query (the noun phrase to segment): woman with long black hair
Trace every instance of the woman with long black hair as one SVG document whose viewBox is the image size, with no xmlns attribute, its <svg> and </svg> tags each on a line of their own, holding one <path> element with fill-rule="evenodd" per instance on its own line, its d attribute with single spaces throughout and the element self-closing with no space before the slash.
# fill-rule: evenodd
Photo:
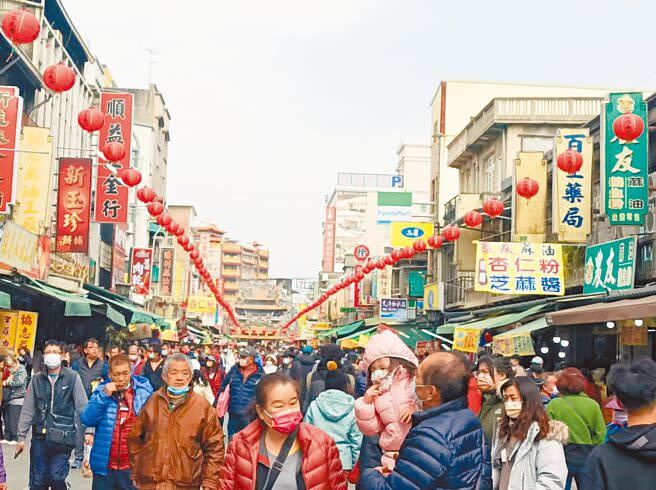
<svg viewBox="0 0 656 490">
<path fill-rule="evenodd" d="M 567 475 L 567 467 L 564 454 L 563 445 L 567 442 L 568 428 L 563 422 L 549 420 L 543 406 L 540 392 L 536 384 L 527 377 L 516 377 L 507 381 L 500 389 L 504 405 L 504 411 L 492 446 L 493 486 L 494 490 L 533 490 L 537 488 L 545 490 L 559 490 L 565 487 Z"/>
</svg>

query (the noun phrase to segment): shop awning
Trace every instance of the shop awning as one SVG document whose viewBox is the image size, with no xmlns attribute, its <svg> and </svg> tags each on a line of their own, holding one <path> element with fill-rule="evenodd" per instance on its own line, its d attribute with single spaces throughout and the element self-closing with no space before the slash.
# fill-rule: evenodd
<svg viewBox="0 0 656 490">
<path fill-rule="evenodd" d="M 512 338 L 523 335 L 532 333 L 532 332 L 546 328 L 550 326 L 547 321 L 546 317 L 542 317 L 532 321 L 503 333 L 498 335 L 494 335 L 494 339 Z"/>
<path fill-rule="evenodd" d="M 324 332 L 320 332 L 317 336 L 326 337 L 330 337 L 335 336 L 341 338 L 354 332 L 355 332 L 364 325 L 364 320 L 359 320 L 354 322 L 340 326 Z"/>
<path fill-rule="evenodd" d="M 130 301 L 105 289 L 89 284 L 85 284 L 85 288 L 93 298 L 108 304 L 108 307 L 114 307 L 124 311 L 126 315 L 123 326 L 130 323 L 134 324 L 141 323 L 154 324 L 168 328 L 169 324 L 164 318 L 147 311 L 129 302 Z"/>
<path fill-rule="evenodd" d="M 11 295 L 5 292 L 0 292 L 0 309 L 11 309 Z"/>
<path fill-rule="evenodd" d="M 545 304 L 541 304 L 525 310 L 517 312 L 504 314 L 500 315 L 458 324 L 449 325 L 447 324 L 437 328 L 436 333 L 441 334 L 453 334 L 456 328 L 467 329 L 475 329 L 482 330 L 498 328 L 506 326 L 538 313 L 550 305 Z M 449 327 L 448 329 L 444 327 Z"/>
<path fill-rule="evenodd" d="M 633 319 L 656 317 L 656 295 L 635 299 L 627 299 L 610 302 L 597 303 L 559 311 L 546 314 L 549 325 L 570 325 L 600 323 Z"/>
<path fill-rule="evenodd" d="M 361 331 L 357 331 L 339 339 L 341 341 L 357 337 L 361 335 L 370 333 L 374 331 L 379 327 L 377 326 L 373 326 L 375 327 L 370 327 Z"/>
<path fill-rule="evenodd" d="M 104 303 L 55 288 L 39 281 L 32 281 L 21 285 L 64 303 L 64 316 L 81 317 L 88 317 L 92 316 L 92 306 L 102 306 Z"/>
</svg>

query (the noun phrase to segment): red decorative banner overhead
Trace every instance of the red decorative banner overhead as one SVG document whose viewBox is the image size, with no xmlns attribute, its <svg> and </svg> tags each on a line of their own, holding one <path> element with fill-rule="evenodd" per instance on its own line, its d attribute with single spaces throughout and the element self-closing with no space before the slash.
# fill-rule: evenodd
<svg viewBox="0 0 656 490">
<path fill-rule="evenodd" d="M 12 86 L 0 86 L 0 213 L 9 213 L 8 205 L 13 204 L 15 196 L 15 187 L 17 155 L 16 151 L 20 133 L 22 108 L 22 99 L 19 95 L 19 88 Z"/>
<path fill-rule="evenodd" d="M 61 158 L 59 165 L 59 173 L 57 219 L 57 229 L 56 252 L 67 252 L 88 253 L 88 245 L 90 214 L 91 185 L 92 173 L 91 159 L 75 158 Z"/>
<path fill-rule="evenodd" d="M 120 178 L 121 171 L 130 167 L 133 102 L 133 95 L 126 93 L 101 93 L 100 109 L 105 117 L 103 126 L 99 131 L 98 148 L 102 149 L 107 143 L 114 142 L 122 143 L 125 148 L 125 156 L 117 162 L 111 164 L 99 156 L 98 163 L 98 174 L 95 204 L 95 221 L 103 223 L 126 223 L 128 215 L 128 188 L 123 183 Z"/>
<path fill-rule="evenodd" d="M 150 290 L 151 280 L 152 254 L 152 249 L 134 248 L 132 250 L 130 265 L 130 280 L 131 286 L 137 294 L 148 295 Z"/>
</svg>

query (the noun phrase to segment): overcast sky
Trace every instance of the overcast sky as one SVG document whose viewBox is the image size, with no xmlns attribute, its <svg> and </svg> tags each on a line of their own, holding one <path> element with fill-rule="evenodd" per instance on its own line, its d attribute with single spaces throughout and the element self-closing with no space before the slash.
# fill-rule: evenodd
<svg viewBox="0 0 656 490">
<path fill-rule="evenodd" d="M 434 0 L 199 0 L 187 3 L 168 0 L 62 0 L 69 13 L 93 52 L 109 67 L 119 86 L 145 88 L 148 81 L 147 49 L 155 50 L 152 78 L 162 92 L 172 117 L 167 197 L 171 204 L 194 204 L 199 214 L 219 224 L 231 237 L 244 241 L 259 240 L 271 249 L 271 275 L 281 277 L 315 277 L 321 266 L 324 196 L 333 190 L 338 172 L 393 172 L 399 143 L 430 143 L 430 101 L 440 80 L 459 79 L 531 82 L 644 88 L 656 86 L 656 65 L 652 61 L 653 44 L 648 23 L 637 21 L 655 17 L 656 1 L 553 0 L 549 2 Z"/>
</svg>

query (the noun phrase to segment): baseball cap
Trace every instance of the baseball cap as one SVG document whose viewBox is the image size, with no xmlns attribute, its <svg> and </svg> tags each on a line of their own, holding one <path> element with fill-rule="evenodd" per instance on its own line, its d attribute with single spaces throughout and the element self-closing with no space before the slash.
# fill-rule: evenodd
<svg viewBox="0 0 656 490">
<path fill-rule="evenodd" d="M 312 346 L 308 345 L 304 345 L 301 349 L 301 352 L 305 354 L 311 354 L 314 350 Z"/>
<path fill-rule="evenodd" d="M 244 347 L 239 350 L 239 356 L 242 357 L 251 357 L 256 358 L 258 354 L 257 350 L 253 347 L 247 346 L 248 347 Z"/>
<path fill-rule="evenodd" d="M 538 356 L 532 357 L 531 364 L 538 364 L 543 365 L 544 363 L 543 359 L 540 357 Z"/>
</svg>

